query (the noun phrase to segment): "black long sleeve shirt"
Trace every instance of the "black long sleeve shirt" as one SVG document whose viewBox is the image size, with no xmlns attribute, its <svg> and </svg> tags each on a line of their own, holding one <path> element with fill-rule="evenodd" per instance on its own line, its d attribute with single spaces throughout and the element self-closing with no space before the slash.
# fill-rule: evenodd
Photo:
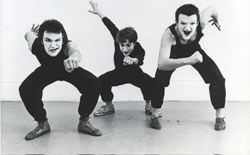
<svg viewBox="0 0 250 155">
<path fill-rule="evenodd" d="M 101 19 L 110 32 L 114 40 L 115 51 L 114 56 L 114 63 L 116 68 L 125 67 L 127 67 L 123 65 L 123 60 L 125 56 L 123 54 L 121 50 L 120 51 L 119 43 L 116 42 L 116 36 L 119 31 L 119 30 L 111 20 L 106 17 L 105 17 Z M 134 49 L 130 54 L 129 56 L 133 58 L 137 58 L 138 59 L 138 63 L 132 66 L 141 66 L 143 63 L 144 58 L 145 54 L 145 52 L 143 48 L 142 47 L 139 42 L 136 42 Z M 128 65 L 130 66 L 132 65 Z"/>
</svg>

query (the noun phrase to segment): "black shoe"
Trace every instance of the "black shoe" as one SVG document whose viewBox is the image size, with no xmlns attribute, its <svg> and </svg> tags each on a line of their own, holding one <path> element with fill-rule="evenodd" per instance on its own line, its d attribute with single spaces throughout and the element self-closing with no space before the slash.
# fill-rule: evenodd
<svg viewBox="0 0 250 155">
<path fill-rule="evenodd" d="M 160 130 L 161 129 L 161 125 L 159 121 L 159 117 L 157 117 L 153 115 L 151 116 L 150 127 L 152 128 Z"/>
<path fill-rule="evenodd" d="M 80 120 L 79 123 L 78 128 L 78 132 L 79 132 L 95 136 L 101 136 L 102 134 L 99 129 L 94 128 L 90 123 L 88 120 L 88 119 L 84 120 Z"/>
<path fill-rule="evenodd" d="M 43 122 L 38 122 L 38 126 L 30 132 L 25 136 L 25 140 L 31 140 L 40 136 L 46 133 L 50 132 L 50 126 L 47 120 Z"/>
<path fill-rule="evenodd" d="M 216 118 L 215 125 L 214 127 L 216 131 L 220 131 L 225 129 L 226 128 L 226 124 L 224 119 L 226 118 L 224 117 L 220 118 Z"/>
</svg>

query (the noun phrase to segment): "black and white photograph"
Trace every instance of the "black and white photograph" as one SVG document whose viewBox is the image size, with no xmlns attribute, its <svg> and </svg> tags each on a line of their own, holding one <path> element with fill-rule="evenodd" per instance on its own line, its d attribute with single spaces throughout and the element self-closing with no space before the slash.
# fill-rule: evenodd
<svg viewBox="0 0 250 155">
<path fill-rule="evenodd" d="M 207 155 L 250 155 L 250 0 L 242 0 L 115 0 L 0 0 L 0 134 L 0 154 L 7 155 L 41 154 L 48 155 L 111 154 L 126 154 Z"/>
</svg>

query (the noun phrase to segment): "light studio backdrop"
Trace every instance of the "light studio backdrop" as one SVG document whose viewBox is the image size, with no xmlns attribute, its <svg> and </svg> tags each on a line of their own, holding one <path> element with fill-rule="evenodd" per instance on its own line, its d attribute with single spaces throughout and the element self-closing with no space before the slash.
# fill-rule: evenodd
<svg viewBox="0 0 250 155">
<path fill-rule="evenodd" d="M 227 101 L 250 101 L 250 73 L 249 22 L 250 7 L 249 0 L 241 0 L 237 1 L 233 0 L 166 0 L 96 0 L 103 13 L 107 16 L 120 28 L 131 26 L 137 30 L 139 36 L 138 40 L 142 45 L 147 53 L 142 68 L 145 72 L 154 77 L 155 71 L 157 67 L 157 62 L 161 37 L 165 29 L 174 22 L 174 15 L 177 8 L 185 3 L 192 3 L 198 6 L 202 10 L 211 4 L 218 10 L 219 16 L 219 21 L 222 27 L 220 33 L 215 27 L 209 26 L 204 31 L 205 36 L 201 39 L 201 45 L 206 52 L 217 64 L 226 79 Z M 114 51 L 112 38 L 108 31 L 98 16 L 96 16 L 88 12 L 91 8 L 88 0 L 45 0 L 41 1 L 33 0 L 1 0 L 0 3 L 0 29 L 1 33 L 0 37 L 0 77 L 1 99 L 7 101 L 16 101 L 20 100 L 18 88 L 22 81 L 34 70 L 39 66 L 37 59 L 28 49 L 27 43 L 24 39 L 24 34 L 31 28 L 32 24 L 40 24 L 46 19 L 54 18 L 62 22 L 68 34 L 69 39 L 76 43 L 82 54 L 81 66 L 98 76 L 110 70 L 114 69 L 113 58 Z M 178 100 L 209 101 L 208 85 L 205 85 L 198 73 L 191 66 L 186 66 L 177 70 L 173 75 L 170 86 L 166 90 L 165 100 Z M 44 89 L 44 94 L 43 99 L 49 101 L 78 101 L 80 94 L 74 87 L 65 82 L 57 82 Z M 113 88 L 115 95 L 114 101 L 136 101 L 143 100 L 140 90 L 132 85 L 125 85 Z"/>
</svg>

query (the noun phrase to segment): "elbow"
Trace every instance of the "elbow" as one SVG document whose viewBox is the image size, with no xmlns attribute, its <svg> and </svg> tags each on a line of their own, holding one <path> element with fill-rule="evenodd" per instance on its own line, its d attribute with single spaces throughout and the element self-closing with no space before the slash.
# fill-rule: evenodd
<svg viewBox="0 0 250 155">
<path fill-rule="evenodd" d="M 173 70 L 173 68 L 171 64 L 167 61 L 161 61 L 158 63 L 158 67 L 156 67 L 160 70 L 169 71 Z"/>
<path fill-rule="evenodd" d="M 158 67 L 156 67 L 160 70 L 169 70 L 168 66 L 169 65 L 164 62 L 160 61 L 158 64 Z"/>
<path fill-rule="evenodd" d="M 163 70 L 164 67 L 162 66 L 164 66 L 162 62 L 159 62 L 157 67 L 159 70 Z"/>
</svg>

